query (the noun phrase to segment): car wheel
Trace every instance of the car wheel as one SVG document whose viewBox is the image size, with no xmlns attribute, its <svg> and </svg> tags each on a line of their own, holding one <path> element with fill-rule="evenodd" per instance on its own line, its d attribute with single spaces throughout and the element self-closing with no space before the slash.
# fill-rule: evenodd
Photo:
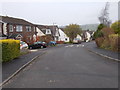
<svg viewBox="0 0 120 90">
<path fill-rule="evenodd" d="M 40 47 L 43 48 L 43 46 Z"/>
<path fill-rule="evenodd" d="M 32 47 L 29 48 L 32 49 Z"/>
</svg>

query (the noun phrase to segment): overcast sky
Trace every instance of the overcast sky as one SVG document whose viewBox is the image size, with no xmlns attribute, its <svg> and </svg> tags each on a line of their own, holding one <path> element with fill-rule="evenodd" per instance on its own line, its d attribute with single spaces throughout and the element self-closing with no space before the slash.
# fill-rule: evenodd
<svg viewBox="0 0 120 90">
<path fill-rule="evenodd" d="M 7 2 L 2 2 L 2 10 L 0 10 L 0 15 L 15 17 L 24 19 L 36 24 L 51 24 L 56 23 L 56 24 L 61 26 L 62 25 L 67 25 L 73 23 L 80 24 L 92 24 L 99 23 L 98 16 L 99 16 L 101 11 L 105 6 L 106 2 L 105 1 L 99 2 L 76 2 L 76 0 L 71 1 L 66 1 L 55 2 L 58 0 L 54 1 L 54 0 L 50 2 L 50 1 L 46 0 L 48 1 L 42 2 L 35 1 L 33 2 L 11 2 L 5 1 Z M 116 2 L 110 2 L 109 11 L 108 9 L 110 19 L 111 19 L 113 23 L 114 21 L 118 20 L 118 3 Z"/>
</svg>

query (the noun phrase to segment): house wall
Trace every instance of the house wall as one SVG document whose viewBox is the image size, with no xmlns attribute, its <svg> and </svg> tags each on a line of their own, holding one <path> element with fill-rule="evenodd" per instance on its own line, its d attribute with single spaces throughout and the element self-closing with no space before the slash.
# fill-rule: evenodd
<svg viewBox="0 0 120 90">
<path fill-rule="evenodd" d="M 82 37 L 79 35 L 78 34 L 76 38 L 79 38 L 77 39 L 82 40 Z"/>
<path fill-rule="evenodd" d="M 59 41 L 69 42 L 69 38 L 60 28 L 59 30 L 59 34 L 60 34 L 58 42 Z"/>
<path fill-rule="evenodd" d="M 0 23 L 0 35 L 2 35 L 3 31 L 3 25 L 4 24 Z"/>
<path fill-rule="evenodd" d="M 45 35 L 40 29 L 36 27 L 37 35 L 38 36 L 45 36 Z"/>
<path fill-rule="evenodd" d="M 87 38 L 86 42 L 90 41 L 91 37 L 90 33 L 88 32 L 86 32 L 86 38 Z"/>
<path fill-rule="evenodd" d="M 46 35 L 37 27 L 35 27 L 37 32 L 36 42 L 37 41 L 43 41 L 43 37 L 41 37 Z"/>
<path fill-rule="evenodd" d="M 7 23 L 3 23 L 3 34 L 7 35 Z"/>
<path fill-rule="evenodd" d="M 51 34 L 52 34 L 50 29 L 46 29 L 46 35 Z"/>
<path fill-rule="evenodd" d="M 34 30 L 34 26 L 31 26 L 31 31 L 28 32 L 26 29 L 26 26 L 28 25 L 22 25 L 22 32 L 17 32 L 16 29 L 17 24 L 8 24 L 6 25 L 7 29 L 6 27 L 7 35 L 9 36 L 13 34 L 20 34 L 22 36 L 21 40 L 29 44 L 33 44 L 31 43 L 35 42 L 33 38 L 33 36 L 36 32 L 36 30 Z M 13 25 L 13 32 L 10 32 L 9 29 L 9 25 Z M 5 27 L 4 25 L 4 29 L 5 31 Z M 16 38 L 15 37 L 15 39 L 16 39 Z"/>
</svg>

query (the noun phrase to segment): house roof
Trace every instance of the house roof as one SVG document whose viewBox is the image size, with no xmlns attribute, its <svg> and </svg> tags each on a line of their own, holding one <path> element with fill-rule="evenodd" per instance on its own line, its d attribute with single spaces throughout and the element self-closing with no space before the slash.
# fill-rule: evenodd
<svg viewBox="0 0 120 90">
<path fill-rule="evenodd" d="M 0 34 L 0 37 L 8 37 L 6 35 L 2 34 Z"/>
<path fill-rule="evenodd" d="M 46 26 L 42 25 L 34 25 L 37 26 L 45 35 L 46 33 Z"/>
<path fill-rule="evenodd" d="M 40 30 L 41 28 L 41 30 L 45 35 L 46 31 L 45 29 L 50 29 L 53 36 L 56 34 L 56 29 L 59 27 L 56 25 L 36 25 Z"/>
<path fill-rule="evenodd" d="M 59 27 L 56 25 L 48 25 L 50 26 L 46 26 L 46 28 L 51 30 L 52 35 L 55 36 L 56 34 L 56 29 Z"/>
<path fill-rule="evenodd" d="M 23 19 L 20 19 L 6 16 L 0 16 L 0 21 L 11 24 L 15 24 L 26 25 L 32 25 L 33 27 L 33 24 Z"/>
</svg>

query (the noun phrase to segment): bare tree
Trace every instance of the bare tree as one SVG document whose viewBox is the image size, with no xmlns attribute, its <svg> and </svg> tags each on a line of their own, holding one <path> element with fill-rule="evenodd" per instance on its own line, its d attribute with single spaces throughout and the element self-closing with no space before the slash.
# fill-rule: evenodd
<svg viewBox="0 0 120 90">
<path fill-rule="evenodd" d="M 101 24 L 103 24 L 109 27 L 111 23 L 111 20 L 109 20 L 109 12 L 108 14 L 109 6 L 110 5 L 109 2 L 107 2 L 105 8 L 103 8 L 103 9 L 100 16 L 98 17 Z"/>
</svg>

